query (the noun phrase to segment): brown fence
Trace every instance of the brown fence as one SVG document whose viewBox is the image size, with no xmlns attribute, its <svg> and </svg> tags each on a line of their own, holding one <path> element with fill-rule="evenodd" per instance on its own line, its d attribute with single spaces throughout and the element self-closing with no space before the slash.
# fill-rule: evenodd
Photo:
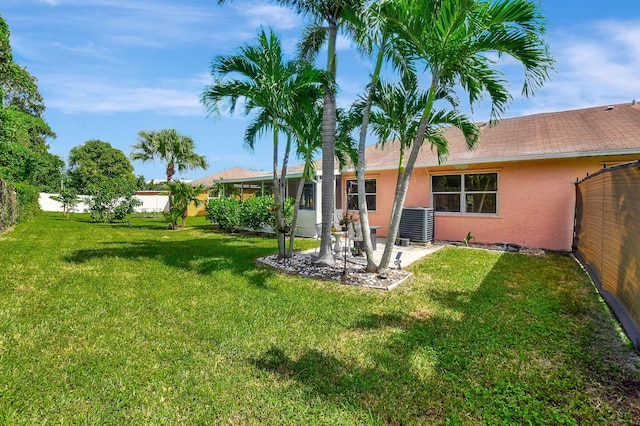
<svg viewBox="0 0 640 426">
<path fill-rule="evenodd" d="M 575 254 L 591 275 L 598 289 L 617 317 L 636 348 L 640 353 L 640 161 L 604 169 L 584 179 L 576 184 L 576 212 L 573 248 Z"/>
</svg>

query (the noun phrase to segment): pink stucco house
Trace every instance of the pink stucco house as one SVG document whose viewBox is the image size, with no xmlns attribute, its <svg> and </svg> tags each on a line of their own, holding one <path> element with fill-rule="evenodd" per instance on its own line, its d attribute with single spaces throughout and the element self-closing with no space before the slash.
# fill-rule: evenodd
<svg viewBox="0 0 640 426">
<path fill-rule="evenodd" d="M 405 207 L 433 207 L 435 211 L 435 239 L 460 241 L 470 232 L 478 243 L 510 242 L 526 246 L 563 251 L 571 251 L 575 201 L 575 181 L 605 167 L 640 159 L 640 104 L 631 103 L 525 116 L 501 120 L 496 126 L 482 125 L 480 142 L 473 151 L 467 150 L 461 133 L 453 128 L 446 130 L 450 151 L 447 161 L 440 165 L 428 145 L 423 148 L 412 177 Z M 377 235 L 386 236 L 397 176 L 398 150 L 391 142 L 383 151 L 376 146 L 368 146 L 366 154 L 366 190 L 369 203 L 371 224 L 381 226 Z M 356 190 L 354 170 L 350 169 L 342 172 L 342 187 L 338 205 L 355 209 Z"/>
<path fill-rule="evenodd" d="M 445 163 L 439 165 L 436 156 L 427 144 L 423 149 L 412 176 L 405 207 L 434 207 L 435 240 L 462 241 L 470 231 L 477 243 L 493 243 L 510 242 L 525 246 L 564 251 L 571 251 L 575 201 L 575 181 L 606 167 L 640 159 L 640 104 L 630 103 L 502 119 L 496 126 L 482 125 L 479 145 L 472 151 L 467 150 L 461 133 L 455 128 L 445 129 L 449 144 L 449 154 Z M 396 183 L 399 151 L 393 143 L 388 143 L 383 151 L 376 145 L 368 146 L 366 153 L 366 179 L 365 190 L 369 204 L 370 224 L 379 227 L 376 235 L 386 237 Z M 219 182 L 234 186 L 236 195 L 242 197 L 271 193 L 271 173 L 234 168 L 194 181 L 209 186 Z M 321 221 L 320 181 L 305 185 L 297 235 L 312 237 L 316 234 L 315 224 Z M 357 188 L 354 168 L 336 172 L 336 221 L 344 211 L 357 212 Z M 302 166 L 289 167 L 287 189 L 292 195 L 302 172 Z M 320 173 L 320 161 L 315 169 Z"/>
</svg>

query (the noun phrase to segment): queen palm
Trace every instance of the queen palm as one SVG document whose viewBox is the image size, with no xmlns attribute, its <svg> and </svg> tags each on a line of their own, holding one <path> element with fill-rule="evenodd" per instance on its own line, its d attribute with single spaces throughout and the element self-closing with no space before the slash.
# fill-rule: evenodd
<svg viewBox="0 0 640 426">
<path fill-rule="evenodd" d="M 280 0 L 279 3 L 292 7 L 299 12 L 312 18 L 312 22 L 305 30 L 300 49 L 302 55 L 309 58 L 314 56 L 327 41 L 327 58 L 326 69 L 330 74 L 333 82 L 335 83 L 337 68 L 336 41 L 339 30 L 353 35 L 360 22 L 359 17 L 363 13 L 365 1 L 359 0 Z M 334 160 L 336 148 L 336 91 L 334 85 L 327 85 L 324 96 L 323 109 L 322 132 L 322 229 L 320 252 L 318 258 L 318 263 L 334 264 L 331 245 L 331 230 L 333 213 L 335 206 L 335 189 Z"/>
<path fill-rule="evenodd" d="M 361 116 L 361 121 L 358 144 L 357 159 L 354 161 L 358 188 L 365 188 L 365 150 L 373 97 L 376 92 L 383 64 L 388 61 L 403 74 L 413 73 L 412 63 L 403 57 L 398 46 L 399 39 L 394 36 L 393 28 L 386 15 L 393 9 L 394 3 L 385 4 L 385 7 L 381 8 L 379 3 L 372 2 L 364 11 L 361 17 L 361 23 L 356 29 L 355 36 L 357 44 L 362 52 L 366 55 L 375 54 L 375 63 L 370 82 L 367 86 L 363 100 L 354 104 L 355 109 Z M 367 205 L 364 191 L 358 191 L 358 206 L 361 230 L 366 258 L 366 271 L 371 272 L 378 270 L 373 258 L 373 250 L 370 236 Z"/>
<path fill-rule="evenodd" d="M 200 168 L 204 169 L 208 168 L 208 163 L 205 157 L 196 154 L 194 150 L 195 146 L 193 139 L 187 136 L 181 134 L 174 129 L 165 129 L 157 131 L 149 131 L 143 130 L 138 133 L 138 141 L 133 145 L 133 149 L 130 156 L 131 160 L 153 161 L 157 159 L 161 161 L 165 166 L 166 177 L 168 183 L 171 181 L 176 171 L 181 172 L 192 169 Z"/>
<path fill-rule="evenodd" d="M 387 9 L 387 15 L 395 34 L 402 42 L 404 55 L 427 71 L 429 84 L 426 89 L 428 96 L 403 174 L 399 177 L 394 199 L 388 235 L 388 242 L 395 240 L 411 174 L 425 140 L 447 122 L 451 123 L 467 118 L 454 107 L 448 111 L 436 109 L 436 101 L 443 99 L 453 99 L 457 85 L 468 95 L 471 106 L 477 104 L 486 93 L 490 101 L 492 122 L 504 113 L 511 98 L 505 77 L 489 54 L 509 55 L 523 66 L 524 73 L 523 96 L 529 96 L 546 81 L 553 66 L 553 59 L 542 37 L 544 33 L 544 21 L 537 4 L 528 0 L 428 0 L 417 2 L 410 0 L 386 0 L 380 6 Z M 379 267 L 384 268 L 388 266 L 391 255 L 391 246 L 387 243 Z M 465 133 L 467 144 L 472 146 L 477 140 L 478 131 Z"/>
<path fill-rule="evenodd" d="M 292 228 L 295 229 L 304 185 L 309 182 L 316 182 L 316 166 L 315 159 L 322 146 L 322 125 L 323 109 L 321 103 L 308 97 L 308 100 L 299 102 L 299 109 L 289 124 L 289 131 L 295 135 L 296 141 L 296 152 L 298 159 L 303 161 L 303 171 L 297 188 Z M 338 162 L 340 169 L 346 167 L 349 162 L 353 163 L 358 158 L 352 133 L 357 124 L 355 116 L 342 109 L 338 108 L 336 112 L 337 119 L 336 126 L 336 142 L 335 157 Z M 287 256 L 292 256 L 294 244 L 294 235 L 292 231 Z"/>
<path fill-rule="evenodd" d="M 395 84 L 387 82 L 382 82 L 372 96 L 371 128 L 380 142 L 379 144 L 382 149 L 386 149 L 388 142 L 396 142 L 400 152 L 398 166 L 398 176 L 404 176 L 406 165 L 405 150 L 410 147 L 417 134 L 423 111 L 428 101 L 428 92 L 419 88 L 416 74 L 406 73 L 402 77 L 400 82 Z M 426 139 L 437 152 L 439 162 L 445 161 L 448 151 L 447 141 L 441 138 L 442 132 L 435 132 Z M 465 117 L 459 117 L 464 121 L 460 123 L 463 131 L 467 130 L 462 124 L 468 126 L 470 131 L 477 131 Z M 451 104 L 457 106 L 454 99 L 450 99 Z M 474 137 L 469 137 L 470 142 L 476 141 Z M 459 121 L 454 121 L 451 125 L 456 125 Z"/>
<path fill-rule="evenodd" d="M 392 143 L 397 146 L 400 152 L 397 171 L 397 179 L 396 188 L 400 186 L 406 174 L 407 160 L 405 153 L 412 146 L 418 133 L 424 109 L 429 101 L 429 92 L 421 89 L 418 85 L 417 77 L 410 73 L 404 75 L 399 83 L 395 84 L 382 82 L 372 96 L 371 126 L 375 135 L 379 138 L 382 149 L 388 149 L 387 144 Z M 434 112 L 431 122 L 424 136 L 424 142 L 429 142 L 431 149 L 436 151 L 439 163 L 444 161 L 448 152 L 448 145 L 443 133 L 443 126 L 454 126 L 460 129 L 465 136 L 469 149 L 473 148 L 477 140 L 478 129 L 468 116 L 460 113 L 457 109 L 458 105 L 456 99 L 451 97 L 446 98 L 446 92 L 440 92 L 437 96 L 438 100 L 448 102 L 453 109 L 448 111 L 444 109 Z M 386 242 L 385 249 L 391 251 L 396 239 L 388 237 Z M 380 268 L 387 267 L 380 264 Z"/>
<path fill-rule="evenodd" d="M 296 101 L 301 94 L 327 82 L 326 73 L 316 69 L 308 62 L 299 60 L 289 61 L 285 59 L 279 39 L 273 31 L 260 31 L 257 45 L 246 45 L 239 49 L 238 54 L 215 57 L 212 66 L 213 84 L 206 88 L 202 95 L 202 101 L 211 113 L 219 113 L 221 108 L 227 108 L 230 113 L 234 112 L 239 99 L 244 99 L 244 113 L 257 112 L 245 133 L 245 145 L 250 149 L 254 148 L 258 136 L 269 129 L 273 135 L 273 180 L 276 223 L 275 230 L 278 243 L 278 253 L 280 257 L 286 257 L 285 234 L 290 231 L 286 225 L 283 213 L 285 180 L 286 172 L 292 141 L 292 135 L 288 133 L 280 179 L 278 173 L 279 133 L 286 129 L 286 119 L 292 116 L 296 108 Z M 233 73 L 233 78 L 228 77 Z"/>
</svg>

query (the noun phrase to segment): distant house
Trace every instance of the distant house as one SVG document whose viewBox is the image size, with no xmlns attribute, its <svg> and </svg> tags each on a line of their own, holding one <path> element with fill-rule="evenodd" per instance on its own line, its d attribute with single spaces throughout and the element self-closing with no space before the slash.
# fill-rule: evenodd
<svg viewBox="0 0 640 426">
<path fill-rule="evenodd" d="M 575 181 L 604 167 L 640 159 L 640 105 L 633 104 L 621 104 L 503 119 L 496 126 L 482 125 L 479 143 L 473 151 L 467 150 L 462 134 L 453 127 L 445 130 L 449 145 L 448 159 L 442 165 L 438 164 L 437 157 L 428 144 L 423 147 L 411 179 L 405 207 L 433 207 L 435 211 L 435 239 L 462 241 L 469 231 L 479 243 L 511 242 L 526 246 L 565 251 L 571 251 L 575 200 Z M 365 191 L 368 202 L 370 224 L 379 226 L 378 235 L 385 236 L 387 232 L 397 177 L 399 151 L 392 141 L 383 151 L 376 145 L 367 146 Z M 336 173 L 336 218 L 345 210 L 355 212 L 358 188 L 355 182 L 355 171 L 352 167 Z M 305 188 L 304 208 L 301 212 L 299 235 L 314 236 L 315 224 L 321 221 L 320 181 Z M 243 176 L 225 178 L 217 180 L 235 185 L 244 198 L 254 193 L 271 194 L 271 174 L 266 172 L 250 172 Z M 294 194 L 295 185 L 300 176 L 301 167 L 292 167 L 288 174 L 288 194 Z"/>
</svg>

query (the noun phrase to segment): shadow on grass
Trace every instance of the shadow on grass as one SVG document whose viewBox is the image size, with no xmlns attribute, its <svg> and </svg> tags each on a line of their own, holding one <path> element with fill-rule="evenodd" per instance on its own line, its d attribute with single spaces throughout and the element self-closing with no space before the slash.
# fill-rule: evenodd
<svg viewBox="0 0 640 426">
<path fill-rule="evenodd" d="M 102 243 L 103 248 L 77 250 L 64 258 L 67 262 L 80 264 L 97 259 L 117 258 L 133 260 L 149 259 L 159 261 L 168 266 L 203 275 L 210 275 L 218 271 L 229 271 L 234 274 L 244 276 L 251 285 L 260 288 L 267 288 L 266 282 L 268 278 L 274 275 L 269 269 L 256 267 L 256 259 L 273 253 L 274 249 L 263 244 L 262 242 L 239 236 L 222 236 L 218 238 L 194 238 L 181 241 L 169 240 L 165 241 L 161 240 L 123 241 Z"/>
<path fill-rule="evenodd" d="M 610 322 L 602 321 L 593 328 L 584 324 L 594 321 L 593 315 L 607 317 L 571 260 L 559 260 L 569 272 L 557 267 L 556 263 L 518 255 L 503 255 L 479 275 L 478 284 L 459 289 L 425 283 L 417 289 L 437 305 L 437 309 L 361 315 L 345 333 L 355 336 L 360 347 L 343 359 L 333 351 L 324 351 L 312 348 L 294 356 L 288 355 L 283 347 L 275 345 L 248 361 L 258 368 L 303 384 L 313 398 L 319 397 L 333 403 L 359 408 L 364 416 L 372 416 L 383 424 L 483 423 L 542 424 L 575 423 L 604 423 L 611 418 L 623 421 L 640 415 L 640 375 L 597 363 L 603 353 L 611 349 L 594 347 L 593 340 L 599 332 L 613 336 L 617 334 Z M 429 266 L 415 268 L 417 283 L 438 272 L 438 261 L 434 260 Z M 523 277 L 522 268 L 535 272 Z M 568 293 L 572 296 L 570 306 L 565 306 Z M 458 268 L 461 278 L 465 273 L 464 268 Z"/>
</svg>

